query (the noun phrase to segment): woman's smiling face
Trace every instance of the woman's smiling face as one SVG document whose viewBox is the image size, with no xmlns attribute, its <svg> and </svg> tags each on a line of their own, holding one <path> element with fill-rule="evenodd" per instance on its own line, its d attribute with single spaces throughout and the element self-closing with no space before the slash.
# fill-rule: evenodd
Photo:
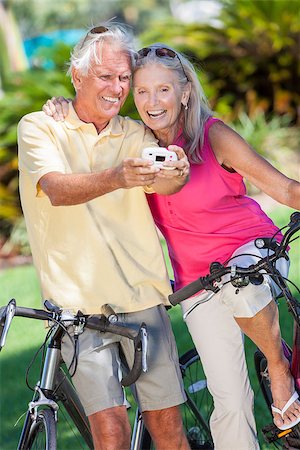
<svg viewBox="0 0 300 450">
<path fill-rule="evenodd" d="M 159 64 L 151 64 L 137 69 L 134 74 L 133 83 L 133 91 L 135 103 L 141 118 L 146 125 L 154 131 L 165 132 L 169 134 L 171 130 L 177 131 L 180 126 L 179 119 L 181 115 L 183 94 L 175 72 L 173 70 L 166 68 Z"/>
</svg>

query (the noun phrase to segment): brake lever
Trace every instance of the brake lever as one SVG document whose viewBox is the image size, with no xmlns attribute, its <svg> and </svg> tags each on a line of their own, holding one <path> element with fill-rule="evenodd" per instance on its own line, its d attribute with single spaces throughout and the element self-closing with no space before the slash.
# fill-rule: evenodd
<svg viewBox="0 0 300 450">
<path fill-rule="evenodd" d="M 147 365 L 146 357 L 147 349 L 147 331 L 146 324 L 142 323 L 139 330 L 134 339 L 134 360 L 133 365 L 128 374 L 122 378 L 121 382 L 124 387 L 128 386 L 134 383 L 139 377 L 142 371 L 144 372 L 148 370 Z"/>
<path fill-rule="evenodd" d="M 10 327 L 11 323 L 16 311 L 16 303 L 15 299 L 11 299 L 6 307 L 5 314 L 5 321 L 3 327 L 1 325 L 2 331 L 0 331 L 1 336 L 0 341 L 0 351 L 1 351 L 5 344 L 6 339 L 8 331 Z"/>
<path fill-rule="evenodd" d="M 141 327 L 140 328 L 140 332 L 142 344 L 142 370 L 144 373 L 148 371 L 147 359 L 148 343 L 148 335 L 147 328 L 145 323 L 142 323 Z"/>
</svg>

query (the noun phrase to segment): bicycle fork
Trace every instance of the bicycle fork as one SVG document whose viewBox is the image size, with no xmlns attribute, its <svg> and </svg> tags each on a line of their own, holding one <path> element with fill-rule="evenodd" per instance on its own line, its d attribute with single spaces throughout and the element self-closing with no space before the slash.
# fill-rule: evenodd
<svg viewBox="0 0 300 450">
<path fill-rule="evenodd" d="M 57 412 L 59 408 L 58 404 L 53 400 L 51 398 L 51 394 L 54 389 L 54 385 L 61 358 L 60 348 L 56 344 L 55 338 L 47 349 L 45 361 L 43 367 L 43 371 L 41 381 L 37 382 L 34 392 L 32 400 L 28 405 L 28 409 L 18 445 L 17 450 L 25 450 L 24 445 L 28 440 L 32 424 L 37 420 L 39 408 L 44 406 L 51 409 L 53 411 L 56 422 L 57 420 Z M 47 397 L 48 393 L 50 398 Z"/>
</svg>

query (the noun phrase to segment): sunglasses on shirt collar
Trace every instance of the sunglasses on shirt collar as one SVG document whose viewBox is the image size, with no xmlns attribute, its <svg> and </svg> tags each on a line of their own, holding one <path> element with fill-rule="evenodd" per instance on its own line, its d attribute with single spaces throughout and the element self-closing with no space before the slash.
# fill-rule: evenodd
<svg viewBox="0 0 300 450">
<path fill-rule="evenodd" d="M 173 59 L 177 57 L 180 63 L 183 72 L 187 80 L 189 80 L 184 69 L 182 62 L 178 54 L 174 51 L 168 48 L 162 47 L 160 48 L 147 47 L 140 49 L 138 52 L 138 59 L 142 59 L 146 57 L 153 50 L 158 58 L 163 58 L 168 57 Z"/>
</svg>

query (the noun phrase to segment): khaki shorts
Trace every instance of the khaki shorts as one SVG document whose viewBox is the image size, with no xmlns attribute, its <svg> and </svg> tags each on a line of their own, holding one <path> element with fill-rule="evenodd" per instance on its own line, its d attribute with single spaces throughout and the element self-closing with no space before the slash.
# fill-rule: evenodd
<svg viewBox="0 0 300 450">
<path fill-rule="evenodd" d="M 185 396 L 178 361 L 177 349 L 168 314 L 162 304 L 143 311 L 124 314 L 119 314 L 119 321 L 137 330 L 142 322 L 146 322 L 148 333 L 148 373 L 142 373 L 134 386 L 133 393 L 141 411 L 165 409 L 185 402 Z M 86 329 L 79 337 L 78 363 L 76 372 L 72 379 L 87 416 L 102 410 L 116 406 L 126 405 L 124 391 L 120 383 L 121 375 L 121 362 L 119 354 L 120 345 L 129 365 L 131 365 L 133 353 L 133 342 L 126 338 L 109 333 L 101 333 L 94 330 Z M 74 352 L 74 347 L 69 337 L 65 335 L 62 344 L 62 355 L 65 362 L 69 368 Z M 72 335 L 72 326 L 68 330 Z"/>
</svg>

